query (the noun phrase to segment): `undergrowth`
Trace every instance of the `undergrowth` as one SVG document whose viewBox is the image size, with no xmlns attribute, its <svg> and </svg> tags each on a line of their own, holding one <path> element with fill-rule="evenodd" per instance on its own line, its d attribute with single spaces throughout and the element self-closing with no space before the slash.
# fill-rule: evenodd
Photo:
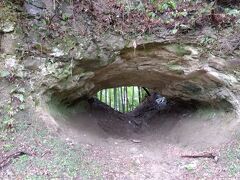
<svg viewBox="0 0 240 180">
<path fill-rule="evenodd" d="M 4 153 L 11 153 L 16 151 L 21 150 L 28 152 L 33 155 L 24 155 L 14 160 L 0 171 L 0 175 L 2 179 L 9 177 L 13 178 L 28 179 L 43 179 L 62 178 L 71 179 L 75 178 L 88 179 L 102 179 L 101 176 L 102 171 L 100 167 L 94 162 L 88 162 L 85 157 L 87 153 L 80 145 L 76 145 L 69 140 L 67 141 L 61 138 L 56 134 L 47 129 L 43 123 L 36 120 L 29 120 L 27 116 L 17 117 L 15 131 L 0 131 L 0 150 Z M 20 112 L 18 116 L 20 116 Z"/>
</svg>

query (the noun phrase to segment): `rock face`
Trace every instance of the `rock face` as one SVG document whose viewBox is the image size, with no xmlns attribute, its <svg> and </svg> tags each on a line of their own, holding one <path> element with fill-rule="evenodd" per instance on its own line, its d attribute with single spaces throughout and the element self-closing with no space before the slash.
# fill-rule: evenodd
<svg viewBox="0 0 240 180">
<path fill-rule="evenodd" d="M 6 19 L 0 27 L 1 52 L 0 63 L 2 78 L 19 83 L 26 88 L 26 95 L 44 102 L 54 98 L 58 99 L 61 103 L 72 104 L 80 98 L 93 95 L 100 90 L 106 88 L 129 85 L 133 85 L 147 87 L 156 91 L 162 95 L 171 98 L 179 98 L 185 100 L 195 100 L 201 102 L 205 102 L 215 105 L 222 103 L 234 107 L 237 112 L 240 108 L 240 91 L 239 76 L 240 62 L 238 48 L 235 48 L 231 55 L 219 54 L 219 49 L 213 48 L 214 44 L 203 44 L 202 39 L 206 38 L 202 33 L 205 29 L 190 35 L 186 34 L 175 35 L 166 30 L 164 36 L 157 36 L 149 34 L 147 38 L 143 36 L 134 37 L 113 32 L 102 32 L 101 35 L 96 34 L 89 35 L 87 34 L 75 33 L 77 27 L 86 28 L 80 24 L 84 23 L 81 18 L 85 15 L 89 21 L 88 27 L 92 27 L 91 18 L 87 16 L 87 9 L 84 15 L 72 17 L 74 12 L 71 4 L 62 6 L 64 12 L 68 14 L 62 14 L 60 19 L 53 14 L 56 5 L 47 0 L 37 1 L 37 3 L 24 3 L 23 10 L 31 16 L 25 19 L 20 31 L 15 28 L 17 22 L 19 27 L 18 18 Z M 217 34 L 216 32 L 210 29 L 219 41 L 215 39 L 216 43 L 221 42 L 221 35 L 225 34 L 225 30 Z M 47 16 L 42 15 L 45 11 L 48 12 Z M 91 29 L 85 29 L 87 33 Z M 9 13 L 15 13 L 10 10 Z M 17 17 L 17 14 L 12 14 Z"/>
<path fill-rule="evenodd" d="M 235 101 L 231 99 L 231 93 L 228 89 L 237 85 L 238 81 L 234 75 L 222 72 L 214 68 L 209 66 L 209 57 L 201 58 L 201 48 L 191 46 L 175 44 L 167 44 L 157 43 L 153 43 L 143 44 L 139 45 L 137 49 L 131 48 L 125 49 L 121 51 L 120 56 L 115 62 L 95 72 L 95 76 L 91 79 L 95 85 L 93 92 L 106 87 L 111 87 L 127 85 L 132 85 L 145 86 L 158 91 L 163 95 L 169 97 L 179 97 L 187 100 L 192 99 L 209 102 L 210 101 L 214 102 L 220 100 Z M 222 68 L 226 68 L 227 64 L 225 61 Z M 218 57 L 210 57 L 214 59 Z"/>
</svg>

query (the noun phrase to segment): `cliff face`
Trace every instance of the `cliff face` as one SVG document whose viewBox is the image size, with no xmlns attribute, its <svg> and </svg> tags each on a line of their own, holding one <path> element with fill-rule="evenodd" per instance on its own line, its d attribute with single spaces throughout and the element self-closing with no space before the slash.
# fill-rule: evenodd
<svg viewBox="0 0 240 180">
<path fill-rule="evenodd" d="M 82 97 L 91 96 L 101 89 L 126 85 L 136 85 L 150 88 L 169 98 L 179 98 L 185 100 L 196 100 L 200 102 L 206 102 L 213 105 L 223 104 L 233 107 L 238 112 L 240 108 L 239 77 L 240 72 L 239 27 L 239 14 L 232 15 L 222 14 L 221 19 L 212 22 L 211 16 L 218 17 L 214 14 L 206 15 L 193 6 L 191 10 L 185 9 L 185 15 L 176 15 L 175 24 L 167 23 L 169 14 L 163 13 L 159 14 L 164 23 L 143 15 L 135 10 L 124 14 L 125 10 L 121 4 L 114 4 L 98 1 L 91 3 L 83 1 L 76 1 L 72 3 L 64 2 L 59 4 L 54 1 L 43 0 L 39 1 L 28 1 L 18 4 L 2 2 L 0 8 L 0 26 L 1 54 L 0 58 L 1 86 L 2 97 L 0 102 L 3 110 L 6 104 L 10 104 L 17 111 L 23 109 L 23 104 L 34 101 L 36 105 L 40 102 L 47 102 L 54 97 L 62 103 L 71 104 Z M 208 13 L 207 5 L 203 3 L 198 5 L 205 8 Z M 231 25 L 231 21 L 237 22 Z"/>
</svg>

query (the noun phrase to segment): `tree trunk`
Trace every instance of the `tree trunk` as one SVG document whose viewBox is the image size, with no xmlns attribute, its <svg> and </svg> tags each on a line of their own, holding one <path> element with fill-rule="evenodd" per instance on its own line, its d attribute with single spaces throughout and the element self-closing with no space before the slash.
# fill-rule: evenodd
<svg viewBox="0 0 240 180">
<path fill-rule="evenodd" d="M 142 88 L 138 87 L 138 93 L 139 105 L 141 102 L 141 89 Z"/>
<path fill-rule="evenodd" d="M 107 105 L 107 89 L 105 89 L 105 101 L 104 101 Z"/>
<path fill-rule="evenodd" d="M 125 87 L 125 98 L 126 108 L 126 112 L 130 111 L 129 110 L 129 106 L 128 97 L 128 87 Z"/>
<path fill-rule="evenodd" d="M 100 93 L 100 101 L 104 100 L 103 99 L 103 90 L 101 90 Z"/>
<path fill-rule="evenodd" d="M 134 89 L 134 85 L 132 88 L 132 105 L 131 110 L 133 110 L 134 106 L 134 101 L 135 97 L 133 96 L 135 96 Z"/>
<path fill-rule="evenodd" d="M 121 101 L 122 111 L 124 114 L 125 111 L 124 100 L 123 87 L 120 87 L 120 91 Z"/>
<path fill-rule="evenodd" d="M 112 96 L 111 90 L 113 89 L 108 89 L 108 94 L 109 98 L 108 96 L 109 102 L 109 104 L 112 108 L 112 100 L 111 97 L 112 99 L 111 94 Z"/>
<path fill-rule="evenodd" d="M 114 109 L 117 110 L 117 88 L 114 88 Z"/>
<path fill-rule="evenodd" d="M 119 111 L 121 111 L 121 106 L 122 108 L 121 103 L 121 95 L 120 88 L 117 88 L 117 93 L 118 107 Z"/>
</svg>

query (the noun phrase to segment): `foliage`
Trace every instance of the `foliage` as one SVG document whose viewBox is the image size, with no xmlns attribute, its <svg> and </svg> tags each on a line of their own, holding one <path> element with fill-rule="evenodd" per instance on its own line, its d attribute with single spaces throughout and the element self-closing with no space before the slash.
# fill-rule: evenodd
<svg viewBox="0 0 240 180">
<path fill-rule="evenodd" d="M 13 9 L 13 5 L 12 7 L 9 3 L 5 3 L 5 1 L 1 2 L 0 3 L 0 24 L 4 22 L 10 21 L 13 22 L 17 21 L 17 14 L 15 10 Z"/>
<path fill-rule="evenodd" d="M 240 172 L 239 158 L 240 150 L 240 146 L 239 142 L 235 142 L 236 143 L 232 143 L 226 150 L 223 155 L 224 156 L 224 160 L 226 161 L 225 165 L 227 168 L 228 173 L 233 177 L 239 174 Z M 239 139 L 237 140 L 239 141 Z"/>
<path fill-rule="evenodd" d="M 142 88 L 135 86 L 130 86 L 128 87 L 122 87 L 106 89 L 99 91 L 96 96 L 101 101 L 107 104 L 116 110 L 117 110 L 124 113 L 127 112 L 134 110 L 145 98 L 146 97 L 146 93 Z"/>
<path fill-rule="evenodd" d="M 163 13 L 164 12 L 168 10 L 175 10 L 177 7 L 177 5 L 175 1 L 173 0 L 170 0 L 157 4 L 157 9 L 161 12 Z"/>
<path fill-rule="evenodd" d="M 85 156 L 88 152 L 79 145 L 75 144 L 71 141 L 66 141 L 62 139 L 57 135 L 53 133 L 41 122 L 36 119 L 23 118 L 21 115 L 16 119 L 16 131 L 11 132 L 9 131 L 0 131 L 0 141 L 4 144 L 0 148 L 0 152 L 7 152 L 11 153 L 17 150 L 22 149 L 32 154 L 32 156 L 24 155 L 19 157 L 15 159 L 6 167 L 9 172 L 15 172 L 10 175 L 12 179 L 57 179 L 61 178 L 68 179 L 79 179 L 80 177 L 84 179 L 101 179 L 102 171 L 102 167 L 101 167 L 87 159 Z M 0 171 L 1 175 L 6 175 L 1 179 L 9 179 L 9 173 L 4 173 L 7 171 Z M 25 128 L 21 128 L 21 126 L 26 126 Z"/>
<path fill-rule="evenodd" d="M 3 145 L 3 150 L 6 152 L 11 151 L 14 147 L 14 145 L 12 144 L 7 144 Z"/>
<path fill-rule="evenodd" d="M 107 2 L 101 3 L 100 1 L 96 1 L 91 3 L 85 3 L 81 6 L 76 2 L 74 4 L 76 15 L 83 14 L 84 11 L 88 11 L 88 15 L 90 14 L 94 19 L 93 23 L 97 24 L 93 30 L 101 32 L 106 31 L 110 29 L 122 33 L 133 33 L 137 34 L 158 32 L 164 29 L 169 30 L 174 34 L 182 31 L 186 32 L 192 29 L 199 28 L 205 25 L 208 25 L 216 27 L 221 27 L 230 22 L 232 23 L 235 22 L 228 19 L 232 19 L 232 14 L 224 14 L 224 19 L 221 12 L 220 14 L 218 11 L 213 5 L 213 3 L 208 4 L 203 1 L 187 1 L 165 0 L 157 1 L 159 0 L 137 1 L 119 1 L 117 2 L 109 0 Z M 231 13 L 237 13 L 235 11 Z"/>
<path fill-rule="evenodd" d="M 5 104 L 2 111 L 3 113 L 2 118 L 0 122 L 0 129 L 3 130 L 7 130 L 14 131 L 15 118 L 14 117 L 18 112 L 24 110 L 25 108 L 25 88 L 22 88 L 16 87 L 12 89 L 10 93 L 10 99 L 6 105 Z"/>
</svg>

